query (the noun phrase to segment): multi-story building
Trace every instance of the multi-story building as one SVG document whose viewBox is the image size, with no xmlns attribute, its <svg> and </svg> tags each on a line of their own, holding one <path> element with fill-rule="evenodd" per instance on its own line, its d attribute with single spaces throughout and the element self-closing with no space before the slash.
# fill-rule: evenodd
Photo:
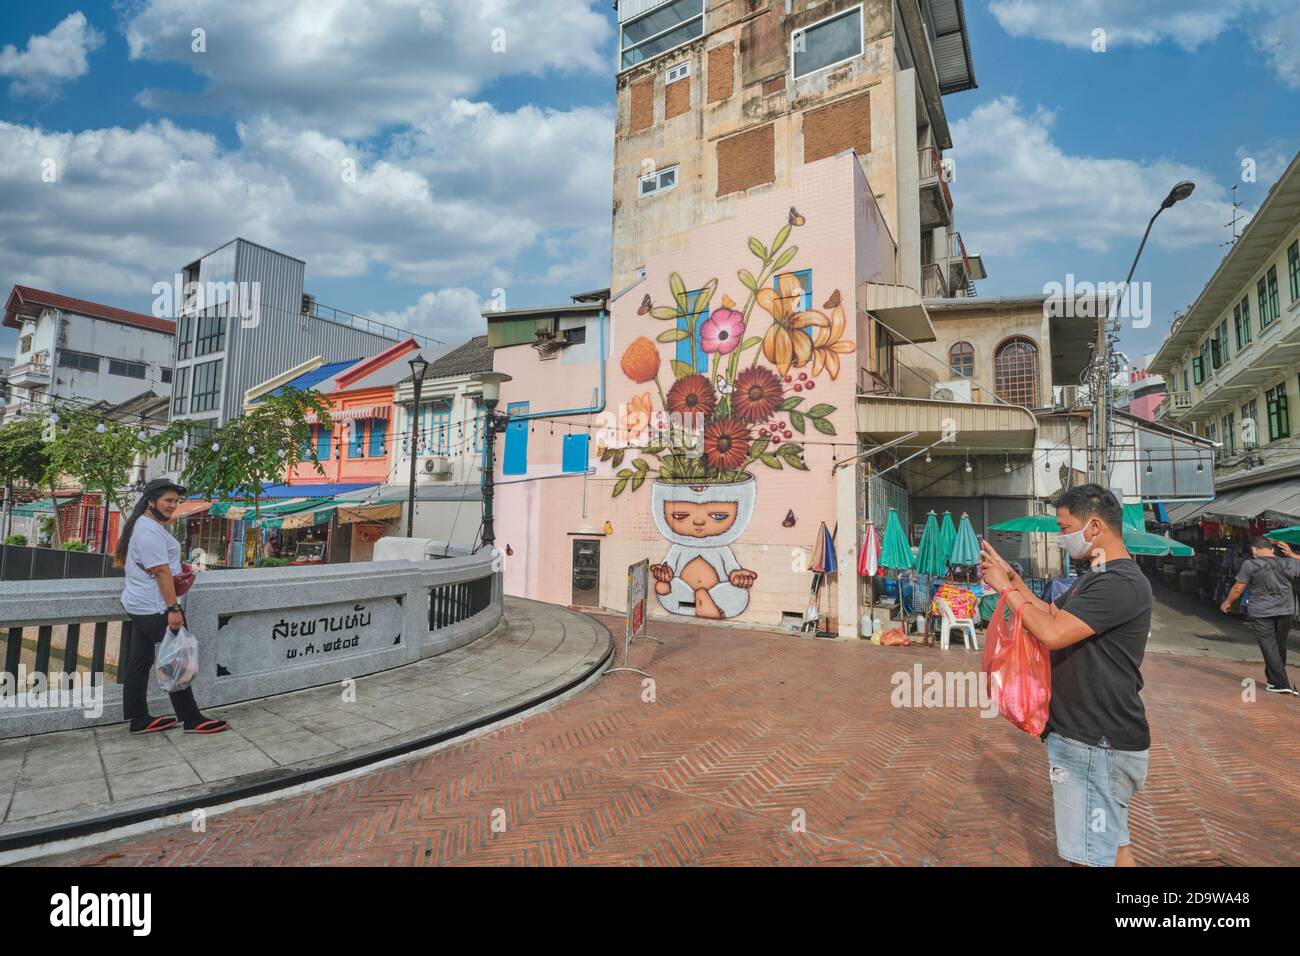
<svg viewBox="0 0 1300 956">
<path fill-rule="evenodd" d="M 18 331 L 13 363 L 8 375 L 10 397 L 4 408 L 5 415 L 48 410 L 60 400 L 84 405 L 101 402 L 116 406 L 148 390 L 162 396 L 170 395 L 173 374 L 172 357 L 175 326 L 173 321 L 24 286 L 14 286 L 6 303 L 3 325 Z"/>
<path fill-rule="evenodd" d="M 169 291 L 177 316 L 172 417 L 197 420 L 210 431 L 242 411 L 245 392 L 295 364 L 320 356 L 327 363 L 376 354 L 410 337 L 408 333 L 369 319 L 316 304 L 315 296 L 304 294 L 305 262 L 238 237 L 183 267 Z M 178 470 L 181 463 L 178 455 L 171 463 Z"/>
<path fill-rule="evenodd" d="M 1168 382 L 1168 396 L 1157 412 L 1157 420 L 1189 429 L 1216 443 L 1215 482 L 1218 495 L 1213 501 L 1178 509 L 1172 516 L 1179 523 L 1208 520 L 1248 530 L 1278 523 L 1300 524 L 1300 430 L 1292 430 L 1288 408 L 1300 401 L 1300 158 L 1297 154 L 1187 312 L 1176 320 L 1149 367 Z"/>
<path fill-rule="evenodd" d="M 973 295 L 973 281 L 985 277 L 981 258 L 969 253 L 955 225 L 951 166 L 942 153 L 953 145 L 942 97 L 976 86 L 961 0 L 618 0 L 620 42 L 615 143 L 612 288 L 617 292 L 637 279 L 650 256 L 683 248 L 689 229 L 734 216 L 743 197 L 788 187 L 799 168 L 852 149 L 897 249 L 897 282 L 932 297 Z"/>
</svg>

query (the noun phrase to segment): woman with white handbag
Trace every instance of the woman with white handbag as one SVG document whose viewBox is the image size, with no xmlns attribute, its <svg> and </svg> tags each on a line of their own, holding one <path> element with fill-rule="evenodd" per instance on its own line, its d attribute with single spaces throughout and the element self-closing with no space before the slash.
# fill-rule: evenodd
<svg viewBox="0 0 1300 956">
<path fill-rule="evenodd" d="M 123 715 L 129 722 L 129 733 L 152 733 L 171 729 L 183 722 L 185 733 L 212 734 L 229 729 L 227 721 L 207 718 L 200 712 L 190 687 L 168 692 L 176 716 L 151 716 L 147 706 L 147 681 L 154 664 L 156 647 L 169 631 L 178 632 L 185 626 L 179 599 L 193 580 L 193 572 L 181 566 L 179 541 L 166 529 L 186 489 L 166 479 L 156 479 L 147 485 L 122 532 L 114 552 L 114 566 L 125 568 L 125 584 L 121 600 L 133 623 L 123 679 Z"/>
</svg>

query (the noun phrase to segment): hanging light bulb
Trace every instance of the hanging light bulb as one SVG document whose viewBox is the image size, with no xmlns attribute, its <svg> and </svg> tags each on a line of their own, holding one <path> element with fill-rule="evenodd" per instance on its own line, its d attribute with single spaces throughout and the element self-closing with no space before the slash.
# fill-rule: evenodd
<svg viewBox="0 0 1300 956">
<path fill-rule="evenodd" d="M 965 462 L 965 472 L 969 474 L 972 472 L 972 466 L 968 455 Z"/>
<path fill-rule="evenodd" d="M 1011 468 L 1009 462 L 1009 453 L 1006 457 L 1006 461 L 1004 465 L 1004 474 L 1011 474 Z"/>
<path fill-rule="evenodd" d="M 100 434 L 104 434 L 107 430 L 103 420 L 97 424 L 95 431 Z"/>
<path fill-rule="evenodd" d="M 220 450 L 220 446 L 218 442 L 214 442 L 211 447 L 212 451 L 216 452 Z"/>
<path fill-rule="evenodd" d="M 932 457 L 930 452 L 927 448 L 925 455 L 925 463 L 928 464 L 932 462 Z"/>
<path fill-rule="evenodd" d="M 58 414 L 54 412 L 51 412 L 49 419 L 52 423 L 57 424 L 60 420 Z"/>
<path fill-rule="evenodd" d="M 140 441 L 144 441 L 147 437 L 146 430 L 142 429 L 137 432 L 137 437 Z"/>
<path fill-rule="evenodd" d="M 247 450 L 250 456 L 256 456 L 256 451 L 255 447 L 250 445 Z"/>
</svg>

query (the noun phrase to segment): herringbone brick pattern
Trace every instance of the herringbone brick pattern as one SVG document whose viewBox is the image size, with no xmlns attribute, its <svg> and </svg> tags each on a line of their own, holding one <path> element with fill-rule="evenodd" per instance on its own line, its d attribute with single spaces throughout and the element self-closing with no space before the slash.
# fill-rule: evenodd
<svg viewBox="0 0 1300 956">
<path fill-rule="evenodd" d="M 927 670 L 976 670 L 978 654 L 922 647 L 892 648 L 657 621 L 651 626 L 666 645 L 636 644 L 632 662 L 653 674 L 655 701 L 644 702 L 641 677 L 616 673 L 557 708 L 484 737 L 320 791 L 209 819 L 205 834 L 184 827 L 62 857 L 62 864 L 432 865 L 763 865 L 854 864 L 1057 865 L 1044 745 L 999 719 L 984 719 L 975 708 L 895 708 L 890 704 L 891 678 L 919 662 Z M 1154 740 L 1147 789 L 1134 800 L 1130 820 L 1138 861 L 1145 865 L 1196 864 L 1295 865 L 1300 854 L 1299 699 L 1264 695 L 1244 703 L 1241 682 L 1261 668 L 1229 661 L 1150 654 L 1143 669 Z"/>
</svg>

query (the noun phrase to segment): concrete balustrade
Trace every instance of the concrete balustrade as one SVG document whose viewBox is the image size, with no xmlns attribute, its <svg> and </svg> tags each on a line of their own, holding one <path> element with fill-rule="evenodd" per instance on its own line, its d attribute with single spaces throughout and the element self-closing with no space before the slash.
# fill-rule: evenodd
<svg viewBox="0 0 1300 956">
<path fill-rule="evenodd" d="M 502 620 L 502 579 L 489 550 L 473 554 L 426 540 L 394 539 L 389 549 L 376 549 L 379 560 L 365 563 L 230 570 L 201 574 L 185 598 L 186 620 L 199 645 L 200 669 L 192 685 L 200 706 L 205 708 L 334 683 L 404 665 L 463 646 L 490 632 Z M 0 646 L 4 647 L 5 685 L 0 686 L 0 739 L 122 721 L 120 683 L 102 684 L 102 714 L 88 714 L 85 697 L 65 706 L 47 706 L 16 681 L 20 661 L 28 672 L 53 672 L 48 686 L 58 687 L 60 674 L 77 669 L 76 658 L 91 656 L 93 669 L 102 669 L 111 631 L 129 634 L 130 623 L 120 604 L 121 578 L 0 583 Z M 170 705 L 151 677 L 149 694 L 151 713 L 171 713 Z M 52 646 L 56 631 L 67 625 L 64 651 Z M 125 666 L 125 647 L 118 659 L 118 674 Z"/>
</svg>

